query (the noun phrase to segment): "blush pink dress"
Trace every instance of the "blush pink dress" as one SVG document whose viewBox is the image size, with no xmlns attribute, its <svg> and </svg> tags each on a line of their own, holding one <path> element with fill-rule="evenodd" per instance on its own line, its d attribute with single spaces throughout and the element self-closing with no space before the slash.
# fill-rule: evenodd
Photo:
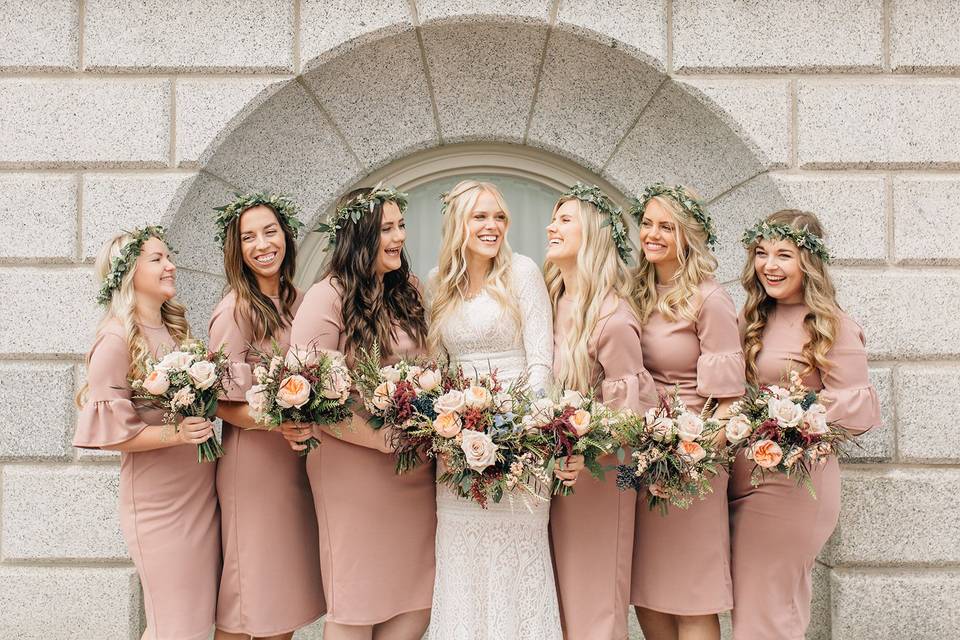
<svg viewBox="0 0 960 640">
<path fill-rule="evenodd" d="M 431 608 L 435 569 L 434 549 L 436 522 L 435 472 L 432 464 L 424 464 L 408 474 L 396 475 L 394 456 L 323 434 L 320 447 L 307 456 L 307 470 L 313 494 L 319 529 L 320 560 L 327 605 L 327 620 L 346 625 L 371 625 L 386 621 L 400 614 Z M 291 344 L 301 349 L 313 345 L 319 348 L 345 352 L 346 342 L 341 307 L 341 292 L 332 277 L 326 277 L 308 290 L 295 318 L 291 332 Z M 416 357 L 421 350 L 403 330 L 396 329 L 391 358 L 383 364 L 392 364 L 404 356 Z"/>
<path fill-rule="evenodd" d="M 610 471 L 601 482 L 585 472 L 580 475 L 573 495 L 553 499 L 550 518 L 551 538 L 564 635 L 567 640 L 624 640 L 627 636 L 627 615 L 629 604 L 636 498 L 634 492 L 620 491 L 616 485 L 616 473 Z M 655 404 L 657 398 L 653 379 L 644 367 L 640 324 L 627 302 L 610 297 L 607 305 L 611 312 L 599 321 L 587 346 L 595 367 L 598 399 L 611 407 L 644 411 Z M 563 353 L 562 345 L 574 313 L 579 313 L 568 298 L 562 297 L 558 303 L 554 326 L 554 372 Z M 600 460 L 607 467 L 618 462 L 614 455 Z"/>
<path fill-rule="evenodd" d="M 727 473 L 722 471 L 711 480 L 712 492 L 686 509 L 671 507 L 664 517 L 658 509 L 650 510 L 645 490 L 636 496 L 637 520 L 633 553 L 632 605 L 674 615 L 705 615 L 730 610 L 733 605 L 730 565 Z M 675 386 L 688 409 L 699 414 L 709 397 L 720 400 L 742 396 L 745 390 L 744 368 L 735 307 L 730 297 L 714 279 L 707 279 L 699 287 L 699 308 L 695 322 L 681 318 L 671 321 L 655 310 L 643 327 L 642 341 L 645 364 L 662 394 L 671 393 Z M 659 296 L 670 291 L 668 286 L 657 286 Z"/>
<path fill-rule="evenodd" d="M 297 455 L 278 431 L 247 430 L 223 422 L 223 456 L 218 462 L 217 489 L 221 510 L 223 565 L 217 608 L 217 627 L 224 631 L 258 637 L 278 635 L 303 627 L 322 616 L 325 610 L 317 545 L 317 525 L 304 458 Z M 245 403 L 245 393 L 253 383 L 252 369 L 258 362 L 257 351 L 272 353 L 271 339 L 256 340 L 254 327 L 248 316 L 236 312 L 236 295 L 230 291 L 215 308 L 209 326 L 210 348 L 216 350 L 222 345 L 231 362 L 231 379 L 226 386 L 224 400 Z M 289 325 L 274 339 L 284 353 L 289 344 Z M 299 307 L 302 297 L 298 292 L 293 311 Z M 279 297 L 272 300 L 279 308 Z"/>
<path fill-rule="evenodd" d="M 750 479 L 753 463 L 741 455 L 735 462 L 729 489 L 734 592 L 733 631 L 736 640 L 763 638 L 782 640 L 803 640 L 810 619 L 811 573 L 815 559 L 837 525 L 840 509 L 840 474 L 837 459 L 832 458 L 811 472 L 816 499 L 794 479 L 775 473 L 766 474 L 766 480 L 758 487 L 751 486 Z M 834 345 L 827 355 L 833 366 L 827 371 L 816 370 L 804 379 L 805 386 L 821 391 L 820 396 L 827 409 L 827 420 L 839 424 L 856 436 L 881 423 L 879 399 L 869 380 L 863 332 L 857 323 L 841 311 L 840 330 Z M 801 372 L 805 367 L 801 353 L 808 336 L 802 322 L 809 308 L 802 304 L 777 304 L 770 314 L 762 335 L 762 347 L 757 358 L 759 382 L 769 384 L 780 383 L 791 368 Z"/>
<path fill-rule="evenodd" d="M 207 640 L 214 623 L 220 564 L 220 523 L 215 487 L 216 463 L 197 463 L 197 451 L 195 445 L 178 445 L 155 450 L 121 454 L 119 501 L 120 526 L 131 557 L 138 571 L 143 591 L 147 629 L 144 636 L 145 640 Z M 73 445 L 82 448 L 101 448 L 122 443 L 133 438 L 149 425 L 163 425 L 163 412 L 134 406 L 127 376 L 131 360 L 125 331 L 117 320 L 101 329 L 88 356 L 89 398 L 79 415 Z M 165 327 L 139 326 L 153 356 L 160 356 L 174 349 L 176 344 Z"/>
</svg>

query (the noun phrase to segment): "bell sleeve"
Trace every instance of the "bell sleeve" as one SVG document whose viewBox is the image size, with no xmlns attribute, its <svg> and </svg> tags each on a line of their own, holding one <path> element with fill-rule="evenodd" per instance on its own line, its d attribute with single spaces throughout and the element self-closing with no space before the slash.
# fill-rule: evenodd
<svg viewBox="0 0 960 640">
<path fill-rule="evenodd" d="M 824 387 L 820 394 L 822 403 L 827 407 L 826 418 L 828 422 L 834 422 L 848 430 L 853 435 L 860 435 L 881 423 L 879 398 L 875 389 L 869 381 L 865 339 L 862 329 L 854 320 L 845 315 L 841 318 L 840 331 L 834 344 L 826 357 L 832 364 L 828 371 L 821 371 L 821 376 Z"/>
<path fill-rule="evenodd" d="M 697 394 L 704 398 L 732 398 L 742 396 L 745 391 L 745 366 L 739 332 L 737 315 L 733 301 L 725 290 L 718 286 L 703 299 L 696 323 L 696 329 L 700 344 L 700 355 L 697 361 Z"/>
<path fill-rule="evenodd" d="M 644 366 L 641 342 L 642 329 L 639 320 L 621 301 L 616 310 L 603 321 L 597 344 L 597 359 L 602 371 L 602 378 L 600 384 L 600 398 L 603 403 L 615 409 L 624 408 L 639 412 L 644 412 L 658 403 L 658 396 L 654 380 Z"/>
</svg>

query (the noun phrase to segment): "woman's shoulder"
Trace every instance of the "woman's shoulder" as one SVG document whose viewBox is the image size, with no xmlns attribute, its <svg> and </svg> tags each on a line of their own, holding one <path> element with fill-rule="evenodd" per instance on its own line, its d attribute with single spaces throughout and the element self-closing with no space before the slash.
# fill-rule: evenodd
<svg viewBox="0 0 960 640">
<path fill-rule="evenodd" d="M 541 275 L 541 270 L 534 260 L 525 255 L 516 253 L 512 256 L 511 267 L 513 274 L 526 277 L 532 274 Z"/>
</svg>

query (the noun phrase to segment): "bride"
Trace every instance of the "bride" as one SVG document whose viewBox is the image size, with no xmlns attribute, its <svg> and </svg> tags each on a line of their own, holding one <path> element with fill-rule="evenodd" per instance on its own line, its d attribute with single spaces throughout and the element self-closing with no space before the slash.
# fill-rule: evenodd
<svg viewBox="0 0 960 640">
<path fill-rule="evenodd" d="M 497 370 L 498 379 L 507 384 L 524 374 L 533 392 L 547 389 L 551 381 L 553 340 L 551 306 L 540 270 L 529 257 L 513 254 L 505 238 L 511 218 L 501 192 L 491 183 L 463 180 L 444 196 L 444 215 L 439 264 L 429 275 L 429 346 L 434 354 L 445 355 L 469 375 Z M 505 496 L 500 503 L 489 503 L 487 509 L 457 496 L 444 486 L 437 486 L 436 574 L 429 637 L 438 640 L 534 639 L 563 640 L 548 536 L 549 494 L 542 500 Z M 583 464 L 582 457 L 571 457 L 554 473 L 567 484 L 573 484 Z"/>
</svg>

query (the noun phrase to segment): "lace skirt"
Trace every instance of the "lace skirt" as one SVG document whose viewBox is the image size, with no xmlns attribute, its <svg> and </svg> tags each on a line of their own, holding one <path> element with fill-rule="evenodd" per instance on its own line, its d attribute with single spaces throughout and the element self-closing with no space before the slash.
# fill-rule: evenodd
<svg viewBox="0 0 960 640">
<path fill-rule="evenodd" d="M 446 487 L 438 484 L 437 492 L 436 573 L 429 635 L 429 640 L 562 640 L 559 612 L 548 535 L 550 501 L 517 496 L 511 501 L 508 495 L 498 504 L 490 503 L 485 510 L 474 502 L 459 498 Z"/>
</svg>

